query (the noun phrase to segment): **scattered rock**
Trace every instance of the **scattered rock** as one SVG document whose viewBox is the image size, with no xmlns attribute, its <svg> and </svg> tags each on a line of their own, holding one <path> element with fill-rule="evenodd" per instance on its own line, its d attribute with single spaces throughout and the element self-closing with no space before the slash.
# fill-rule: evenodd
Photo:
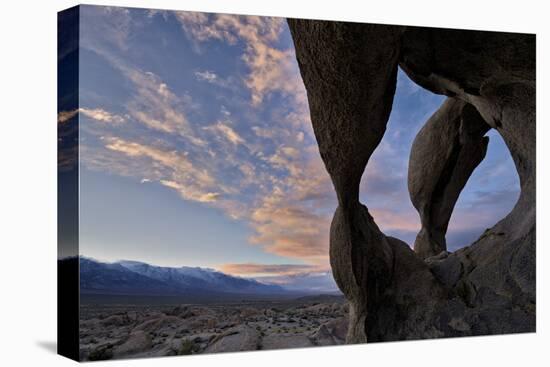
<svg viewBox="0 0 550 367">
<path fill-rule="evenodd" d="M 129 318 L 125 315 L 111 315 L 101 320 L 100 323 L 104 326 L 113 326 L 111 325 L 118 326 L 122 326 L 127 324 L 130 322 Z"/>
<path fill-rule="evenodd" d="M 150 319 L 136 326 L 133 330 L 136 331 L 143 331 L 148 332 L 157 331 L 165 327 L 170 326 L 175 327 L 180 325 L 182 321 L 179 317 L 173 316 L 161 316 L 161 317 Z"/>
<path fill-rule="evenodd" d="M 116 357 L 121 357 L 143 352 L 150 350 L 152 346 L 152 341 L 148 333 L 142 330 L 138 330 L 131 333 L 128 340 L 114 349 L 113 354 Z"/>
</svg>

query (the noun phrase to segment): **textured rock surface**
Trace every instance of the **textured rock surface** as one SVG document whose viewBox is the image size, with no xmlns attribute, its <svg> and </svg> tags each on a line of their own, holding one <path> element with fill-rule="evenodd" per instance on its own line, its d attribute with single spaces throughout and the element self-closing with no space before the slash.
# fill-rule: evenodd
<svg viewBox="0 0 550 367">
<path fill-rule="evenodd" d="M 330 321 L 323 325 L 322 325 L 326 330 L 335 342 L 337 344 L 341 344 L 345 341 L 348 328 L 348 321 L 347 317 L 342 317 Z"/>
<path fill-rule="evenodd" d="M 115 348 L 113 353 L 115 357 L 120 357 L 147 351 L 151 348 L 152 342 L 150 336 L 145 331 L 139 330 L 131 333 L 127 341 L 121 345 Z"/>
<path fill-rule="evenodd" d="M 206 348 L 205 353 L 233 352 L 240 351 L 257 350 L 260 342 L 260 335 L 257 330 L 245 325 L 241 325 L 229 330 L 213 340 L 211 345 Z"/>
<path fill-rule="evenodd" d="M 422 258 L 434 256 L 447 249 L 445 236 L 450 218 L 459 195 L 473 171 L 485 157 L 489 138 L 483 136 L 490 128 L 473 106 L 459 99 L 449 97 L 426 123 L 414 140 L 409 161 L 408 184 L 411 200 L 420 215 L 422 228 L 417 237 L 414 246 L 415 252 Z"/>
<path fill-rule="evenodd" d="M 321 155 L 336 190 L 338 205 L 331 225 L 330 242 L 331 264 L 336 281 L 350 303 L 347 343 L 518 332 L 533 332 L 535 328 L 535 38 L 531 35 L 435 29 L 288 19 L 303 80 L 307 90 L 312 122 Z M 451 97 L 428 123 L 419 136 L 412 153 L 411 198 L 421 214 L 424 234 L 419 234 L 418 255 L 404 242 L 382 234 L 365 206 L 359 203 L 359 182 L 369 158 L 383 136 L 392 105 L 398 63 L 415 82 L 433 92 Z M 475 243 L 452 254 L 435 254 L 445 248 L 444 239 L 447 224 L 458 195 L 473 170 L 483 158 L 487 143 L 482 137 L 487 129 L 478 116 L 503 136 L 516 165 L 521 183 L 520 198 L 511 213 L 482 235 Z M 441 146 L 425 137 L 434 134 L 447 141 L 448 145 Z M 422 157 L 435 151 L 442 154 L 429 162 L 422 162 Z M 439 175 L 415 176 L 422 170 L 434 170 Z"/>
</svg>

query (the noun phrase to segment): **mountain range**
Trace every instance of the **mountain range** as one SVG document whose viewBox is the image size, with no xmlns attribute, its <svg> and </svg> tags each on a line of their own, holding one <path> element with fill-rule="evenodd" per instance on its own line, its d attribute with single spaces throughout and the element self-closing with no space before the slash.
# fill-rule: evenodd
<svg viewBox="0 0 550 367">
<path fill-rule="evenodd" d="M 80 263 L 80 293 L 84 295 L 119 295 L 152 296 L 181 296 L 205 298 L 220 297 L 252 297 L 295 296 L 324 293 L 337 293 L 337 289 L 330 273 L 303 274 L 283 277 L 266 277 L 259 280 L 234 276 L 212 269 L 196 267 L 168 267 L 158 266 L 136 261 L 120 261 L 112 263 L 106 263 L 82 256 L 78 258 L 71 258 L 59 261 L 74 261 L 78 259 Z"/>
</svg>

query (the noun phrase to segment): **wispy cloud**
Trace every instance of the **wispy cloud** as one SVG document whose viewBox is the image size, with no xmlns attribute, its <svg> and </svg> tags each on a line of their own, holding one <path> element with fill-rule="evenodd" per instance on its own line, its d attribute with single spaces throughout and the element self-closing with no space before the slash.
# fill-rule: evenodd
<svg viewBox="0 0 550 367">
<path fill-rule="evenodd" d="M 252 129 L 255 134 L 259 137 L 267 139 L 271 139 L 275 136 L 276 132 L 272 129 L 263 128 L 258 126 L 253 126 Z"/>
<path fill-rule="evenodd" d="M 215 132 L 222 136 L 230 142 L 235 145 L 243 144 L 245 142 L 243 138 L 231 127 L 227 124 L 219 121 L 217 123 L 211 126 L 205 127 L 202 129 L 209 131 Z"/>
<path fill-rule="evenodd" d="M 92 28 L 90 32 L 95 33 L 102 34 L 106 32 L 110 35 L 100 40 L 108 42 L 113 46 L 124 50 L 128 50 L 128 39 L 130 35 L 132 24 L 131 14 L 129 9 L 120 7 L 116 7 L 104 6 L 94 12 L 86 12 L 85 14 L 93 17 L 96 19 L 86 19 L 80 23 Z"/>
<path fill-rule="evenodd" d="M 228 110 L 226 106 L 222 105 L 220 108 L 220 111 L 223 116 L 227 117 L 231 116 L 231 112 Z"/>
<path fill-rule="evenodd" d="M 305 260 L 311 263 L 326 264 L 328 260 L 328 229 L 332 212 L 325 207 L 333 207 L 335 203 L 331 184 L 320 159 L 314 140 L 305 141 L 304 130 L 312 135 L 305 93 L 292 48 L 280 48 L 280 36 L 285 27 L 284 19 L 280 18 L 177 12 L 175 14 L 187 36 L 198 42 L 216 40 L 241 49 L 241 58 L 249 70 L 243 81 L 250 92 L 252 105 L 258 107 L 274 92 L 290 99 L 285 111 L 276 111 L 272 118 L 281 121 L 266 127 L 257 125 L 250 128 L 256 138 L 266 139 L 278 146 L 274 153 L 259 155 L 265 166 L 255 164 L 249 165 L 241 164 L 238 169 L 245 175 L 247 184 L 256 183 L 259 188 L 257 196 L 249 207 L 249 222 L 255 233 L 249 240 L 255 244 L 276 255 Z M 235 144 L 242 142 L 221 124 L 216 124 L 215 129 Z M 209 82 L 218 81 L 218 75 L 209 71 L 194 76 Z M 257 167 L 261 168 L 263 175 L 259 175 Z"/>
<path fill-rule="evenodd" d="M 189 184 L 185 185 L 175 181 L 163 180 L 159 180 L 162 184 L 179 192 L 184 199 L 186 199 L 204 203 L 215 202 L 219 197 L 221 193 L 215 192 L 210 192 L 202 193 L 199 191 L 193 191 Z"/>
<path fill-rule="evenodd" d="M 303 88 L 301 84 L 292 49 L 281 49 L 277 47 L 280 35 L 285 28 L 284 18 L 248 16 L 241 16 L 222 14 L 211 14 L 188 12 L 176 12 L 175 16 L 179 20 L 184 31 L 195 40 L 201 42 L 212 40 L 224 41 L 231 45 L 236 45 L 239 41 L 243 42 L 243 53 L 241 58 L 250 70 L 244 82 L 251 92 L 251 101 L 253 105 L 259 105 L 269 93 L 278 92 L 292 96 L 300 95 Z M 203 79 L 213 82 L 217 80 L 216 74 L 209 72 L 201 74 Z"/>
<path fill-rule="evenodd" d="M 219 79 L 217 75 L 213 72 L 208 70 L 203 70 L 205 71 L 196 71 L 194 74 L 197 79 L 201 81 L 205 81 L 210 83 L 214 83 L 218 81 Z"/>
<path fill-rule="evenodd" d="M 184 199 L 207 203 L 216 201 L 221 194 L 218 190 L 223 191 L 223 187 L 217 183 L 215 178 L 206 170 L 197 167 L 188 159 L 186 154 L 175 151 L 167 151 L 153 147 L 144 145 L 115 138 L 111 138 L 107 140 L 106 148 L 120 153 L 131 159 L 143 159 L 140 165 L 145 172 L 132 172 L 133 176 L 143 176 L 143 173 L 152 173 L 161 184 L 177 191 Z M 156 168 L 153 171 L 148 169 L 152 167 Z"/>
<path fill-rule="evenodd" d="M 107 8 L 100 8 L 98 15 L 91 11 L 86 14 L 96 14 L 92 21 L 85 22 L 86 26 L 92 28 L 83 32 L 81 46 L 101 56 L 123 75 L 133 86 L 133 94 L 125 104 L 128 116 L 134 120 L 151 129 L 168 134 L 176 134 L 183 140 L 197 146 L 203 147 L 206 143 L 194 130 L 187 117 L 187 111 L 192 108 L 193 103 L 191 98 L 187 93 L 175 94 L 167 84 L 156 74 L 133 65 L 130 57 L 125 53 L 127 48 L 122 44 L 122 40 L 127 38 L 134 24 L 131 14 L 126 8 L 124 12 Z M 120 17 L 124 17 L 124 26 L 121 30 L 116 21 Z M 101 30 L 100 37 L 96 35 L 97 30 Z"/>
<path fill-rule="evenodd" d="M 171 137 L 178 136 L 189 145 L 162 143 L 142 136 L 139 143 L 135 138 L 122 139 L 112 135 L 101 140 L 105 149 L 86 152 L 89 166 L 114 171 L 140 180 L 144 177 L 175 191 L 184 199 L 200 202 L 219 209 L 232 218 L 246 221 L 252 233 L 249 238 L 251 244 L 275 255 L 300 260 L 313 267 L 328 266 L 328 242 L 330 220 L 337 203 L 331 182 L 322 162 L 312 133 L 306 96 L 292 48 L 280 48 L 280 36 L 285 26 L 284 19 L 181 12 L 175 12 L 175 16 L 188 36 L 199 42 L 216 40 L 238 48 L 247 71 L 242 84 L 250 93 L 250 103 L 257 108 L 238 106 L 252 115 L 253 125 L 238 123 L 244 114 L 232 115 L 223 104 L 219 107 L 222 118 L 201 128 L 189 118 L 187 112 L 192 104 L 191 94 L 175 94 L 168 82 L 151 72 L 144 71 L 132 65 L 122 48 L 118 51 L 93 41 L 93 50 L 104 57 L 133 85 L 133 94 L 125 106 L 130 118 L 148 128 Z M 227 82 L 211 69 L 196 69 L 192 74 L 197 80 L 222 86 Z M 275 107 L 265 101 L 274 92 L 288 99 L 283 106 Z M 395 226 L 401 228 L 405 226 L 387 213 L 384 217 Z M 258 109 L 268 110 L 267 114 L 256 113 Z M 247 149 L 236 149 L 242 145 Z"/>
<path fill-rule="evenodd" d="M 100 122 L 109 123 L 122 123 L 126 121 L 125 117 L 114 113 L 112 113 L 100 108 L 95 108 L 93 109 L 81 107 L 81 108 L 70 111 L 62 111 L 58 113 L 58 123 L 62 124 L 66 122 L 75 116 L 79 113 L 87 117 Z"/>
<path fill-rule="evenodd" d="M 80 108 L 79 111 L 81 113 L 85 116 L 98 121 L 108 123 L 121 123 L 125 122 L 125 117 L 112 113 L 100 108 L 91 109 L 85 108 Z"/>
<path fill-rule="evenodd" d="M 223 88 L 235 89 L 236 86 L 232 77 L 224 78 L 219 75 L 213 71 L 209 70 L 199 70 L 194 72 L 194 77 L 195 75 L 196 80 L 204 82 Z"/>
<path fill-rule="evenodd" d="M 179 20 L 183 29 L 196 40 L 200 41 L 204 41 L 211 39 L 226 40 L 232 44 L 236 43 L 237 39 L 232 33 L 222 27 L 220 27 L 211 24 L 210 18 L 215 15 L 206 13 L 196 12 L 181 11 L 179 12 L 174 12 L 175 17 Z"/>
<path fill-rule="evenodd" d="M 144 72 L 127 66 L 122 68 L 126 75 L 135 84 L 135 95 L 127 105 L 128 113 L 136 120 L 150 128 L 156 130 L 170 134 L 176 134 L 196 145 L 203 146 L 207 143 L 198 136 L 190 124 L 185 111 L 187 107 L 191 105 L 191 97 L 188 95 L 177 95 L 172 92 L 168 85 L 152 72 Z"/>
</svg>

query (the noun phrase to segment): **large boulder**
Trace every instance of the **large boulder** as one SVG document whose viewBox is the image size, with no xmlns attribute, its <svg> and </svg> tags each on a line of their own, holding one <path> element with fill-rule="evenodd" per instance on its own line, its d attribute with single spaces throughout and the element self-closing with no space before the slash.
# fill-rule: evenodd
<svg viewBox="0 0 550 367">
<path fill-rule="evenodd" d="M 323 324 L 332 337 L 339 343 L 345 341 L 348 327 L 348 317 L 341 317 L 327 322 L 327 323 Z"/>
<path fill-rule="evenodd" d="M 212 353 L 229 352 L 246 351 L 257 350 L 260 342 L 260 333 L 255 329 L 246 325 L 241 325 L 231 329 L 219 335 L 212 340 L 209 346 L 205 349 L 204 353 Z"/>
</svg>

